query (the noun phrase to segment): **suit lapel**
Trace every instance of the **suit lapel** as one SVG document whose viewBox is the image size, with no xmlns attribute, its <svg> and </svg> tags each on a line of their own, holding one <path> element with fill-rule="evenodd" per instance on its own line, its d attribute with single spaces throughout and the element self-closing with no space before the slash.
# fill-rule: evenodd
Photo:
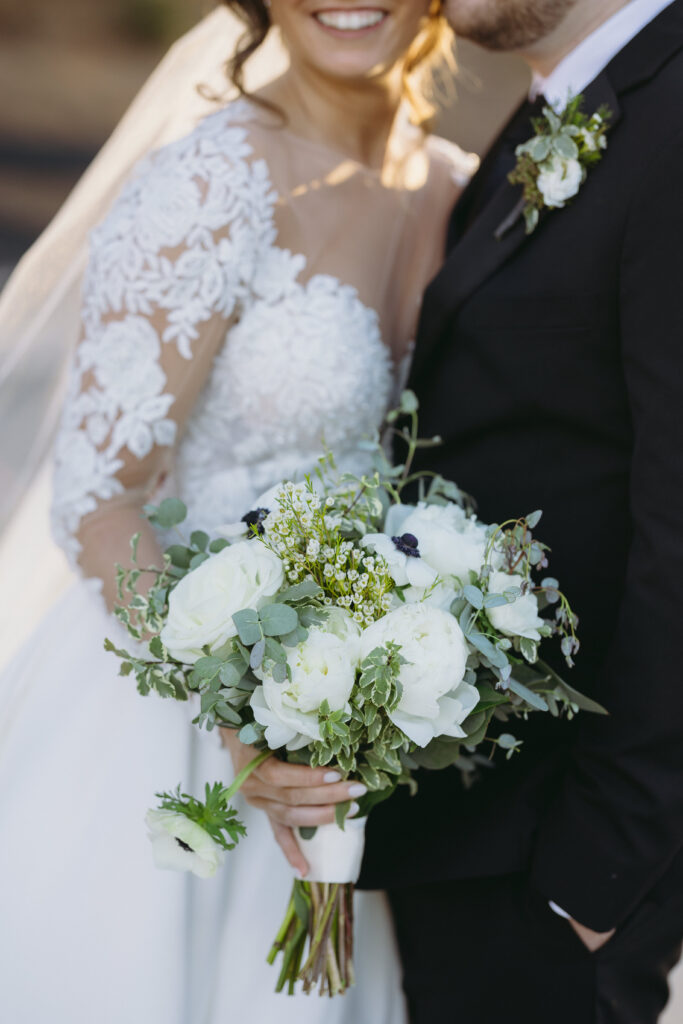
<svg viewBox="0 0 683 1024">
<path fill-rule="evenodd" d="M 564 210 L 542 212 L 540 224 L 532 235 L 526 235 L 523 216 L 497 238 L 496 232 L 520 203 L 521 189 L 504 182 L 481 212 L 474 223 L 451 252 L 440 272 L 426 290 L 421 313 L 411 377 L 416 380 L 443 333 L 445 326 L 465 301 L 524 245 L 533 244 L 548 216 L 556 217 L 564 215 Z M 612 111 L 611 127 L 615 126 L 620 116 L 618 100 L 607 75 L 604 71 L 585 91 L 585 110 L 592 112 L 604 104 Z M 533 132 L 529 125 L 529 138 Z"/>
</svg>

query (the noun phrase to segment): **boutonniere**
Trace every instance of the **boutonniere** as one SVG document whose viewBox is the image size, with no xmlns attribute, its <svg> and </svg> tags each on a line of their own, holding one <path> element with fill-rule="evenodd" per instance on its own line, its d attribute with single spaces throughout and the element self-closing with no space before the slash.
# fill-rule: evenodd
<svg viewBox="0 0 683 1024">
<path fill-rule="evenodd" d="M 583 95 L 572 98 L 561 113 L 557 113 L 549 106 L 544 107 L 542 116 L 531 120 L 536 135 L 516 148 L 517 164 L 508 177 L 511 184 L 523 185 L 523 195 L 518 205 L 496 231 L 496 237 L 501 238 L 523 214 L 526 224 L 526 233 L 531 234 L 538 224 L 541 210 L 562 208 L 577 195 L 587 176 L 589 168 L 600 161 L 607 146 L 607 134 L 611 112 L 606 106 L 589 116 L 581 112 Z"/>
</svg>

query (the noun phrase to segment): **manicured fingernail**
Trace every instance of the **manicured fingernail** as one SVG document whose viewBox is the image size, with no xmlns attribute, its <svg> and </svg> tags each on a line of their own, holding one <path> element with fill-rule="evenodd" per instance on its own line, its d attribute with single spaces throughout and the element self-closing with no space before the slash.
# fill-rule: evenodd
<svg viewBox="0 0 683 1024">
<path fill-rule="evenodd" d="M 348 791 L 348 795 L 352 798 L 361 797 L 367 793 L 367 788 L 364 784 L 360 783 L 355 783 L 349 787 Z"/>
<path fill-rule="evenodd" d="M 341 781 L 342 777 L 341 773 L 337 771 L 328 771 L 324 776 L 324 783 L 333 783 Z"/>
<path fill-rule="evenodd" d="M 351 804 L 349 809 L 348 816 L 352 817 L 356 815 L 360 809 L 358 803 L 354 801 Z"/>
</svg>

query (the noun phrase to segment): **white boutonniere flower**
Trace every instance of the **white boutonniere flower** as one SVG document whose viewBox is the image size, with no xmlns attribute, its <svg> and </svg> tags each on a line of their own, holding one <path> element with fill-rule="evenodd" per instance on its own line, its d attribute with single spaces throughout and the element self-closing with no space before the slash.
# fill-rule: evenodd
<svg viewBox="0 0 683 1024">
<path fill-rule="evenodd" d="M 527 234 L 531 234 L 538 225 L 541 211 L 545 209 L 560 209 L 576 196 L 585 181 L 590 168 L 601 160 L 607 145 L 610 112 L 605 106 L 589 117 L 580 110 L 584 98 L 580 95 L 572 98 L 560 114 L 547 105 L 541 117 L 531 120 L 536 135 L 516 148 L 517 163 L 509 178 L 510 184 L 523 185 L 523 194 L 517 206 L 498 228 L 495 234 L 498 240 L 516 223 L 520 216 L 524 216 Z"/>
</svg>

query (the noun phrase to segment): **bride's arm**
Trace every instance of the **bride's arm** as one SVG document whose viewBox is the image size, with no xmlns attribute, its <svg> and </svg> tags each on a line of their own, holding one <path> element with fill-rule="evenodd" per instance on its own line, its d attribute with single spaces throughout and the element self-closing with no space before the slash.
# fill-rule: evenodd
<svg viewBox="0 0 683 1024">
<path fill-rule="evenodd" d="M 233 165 L 223 137 L 208 124 L 205 137 L 201 127 L 193 136 L 154 155 L 125 188 L 105 222 L 93 233 L 83 295 L 83 328 L 56 447 L 53 528 L 57 540 L 87 576 L 100 578 L 110 607 L 115 599 L 115 564 L 129 564 L 131 535 L 140 532 L 139 563 L 159 564 L 161 554 L 153 532 L 140 513 L 168 468 L 174 445 L 190 413 L 246 287 L 245 278 L 257 263 L 263 228 L 264 184 L 257 168 L 252 187 L 241 156 L 238 175 L 239 195 L 231 196 Z M 290 826 L 333 821 L 333 804 L 349 799 L 349 784 L 325 782 L 326 771 L 271 762 L 244 788 L 247 799 L 267 812 L 278 841 L 293 865 L 304 873 L 307 867 L 294 841 Z M 230 733 L 227 739 L 237 771 L 254 753 Z"/>
<path fill-rule="evenodd" d="M 172 453 L 230 324 L 238 312 L 239 298 L 244 289 L 240 268 L 252 266 L 259 237 L 250 228 L 248 202 L 230 203 L 233 162 L 220 139 L 204 138 L 199 128 L 193 135 L 154 154 L 137 169 L 102 224 L 91 235 L 89 260 L 83 284 L 81 337 L 76 350 L 69 391 L 56 443 L 52 522 L 56 539 L 86 576 L 102 580 L 110 607 L 115 597 L 115 564 L 129 564 L 131 535 L 140 531 L 140 561 L 160 565 L 160 552 L 153 532 L 140 513 L 169 469 Z"/>
</svg>

